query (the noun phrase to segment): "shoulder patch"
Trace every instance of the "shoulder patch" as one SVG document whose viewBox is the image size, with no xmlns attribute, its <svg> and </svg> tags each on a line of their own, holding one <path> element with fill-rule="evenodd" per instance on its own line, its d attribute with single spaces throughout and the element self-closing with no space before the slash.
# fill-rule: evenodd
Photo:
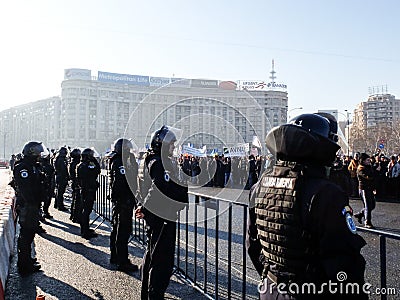
<svg viewBox="0 0 400 300">
<path fill-rule="evenodd" d="M 351 207 L 349 206 L 345 206 L 342 210 L 342 215 L 344 216 L 348 213 L 351 215 L 353 215 L 353 211 Z"/>
<path fill-rule="evenodd" d="M 170 176 L 168 171 L 164 171 L 164 180 L 167 182 L 171 181 L 170 180 Z"/>
<path fill-rule="evenodd" d="M 346 213 L 345 218 L 347 226 L 352 233 L 355 234 L 356 234 L 357 230 L 356 226 L 353 220 L 351 215 L 349 214 L 351 213 Z"/>
<path fill-rule="evenodd" d="M 23 178 L 27 178 L 29 175 L 28 171 L 26 169 L 22 169 L 20 172 L 21 177 Z"/>
<path fill-rule="evenodd" d="M 119 171 L 121 175 L 125 175 L 126 173 L 124 166 L 120 166 L 119 169 Z"/>
</svg>

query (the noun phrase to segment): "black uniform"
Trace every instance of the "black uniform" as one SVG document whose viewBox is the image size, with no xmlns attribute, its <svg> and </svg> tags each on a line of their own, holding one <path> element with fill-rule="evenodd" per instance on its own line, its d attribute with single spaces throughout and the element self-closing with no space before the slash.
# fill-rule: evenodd
<svg viewBox="0 0 400 300">
<path fill-rule="evenodd" d="M 40 167 L 37 162 L 27 157 L 17 163 L 14 167 L 13 174 L 18 193 L 18 204 L 20 231 L 18 239 L 18 268 L 21 274 L 26 274 L 35 271 L 34 263 L 31 257 L 31 245 L 34 239 L 39 223 L 39 208 L 44 194 L 43 177 L 40 171 Z"/>
<path fill-rule="evenodd" d="M 176 234 L 176 224 L 177 212 L 185 207 L 188 202 L 187 186 L 178 184 L 177 171 L 168 157 L 161 160 L 161 155 L 153 153 L 151 153 L 146 157 L 145 161 L 152 183 L 144 202 L 142 210 L 146 223 L 146 232 L 148 239 L 147 248 L 143 259 L 141 299 L 164 299 L 164 294 L 173 271 Z"/>
<path fill-rule="evenodd" d="M 81 236 L 85 238 L 91 237 L 91 232 L 89 228 L 89 224 L 90 214 L 93 208 L 94 203 L 96 196 L 96 192 L 99 186 L 97 178 L 100 173 L 100 166 L 95 158 L 88 159 L 84 159 L 82 155 L 82 161 L 77 167 L 77 173 L 78 183 L 81 190 L 82 202 L 82 209 L 81 224 Z"/>
<path fill-rule="evenodd" d="M 257 169 L 257 165 L 255 160 L 253 156 L 249 160 L 248 165 L 249 163 L 249 169 L 247 185 L 246 189 L 251 189 L 251 188 L 258 180 Z"/>
<path fill-rule="evenodd" d="M 68 163 L 66 155 L 59 153 L 54 163 L 56 175 L 56 197 L 55 206 L 58 210 L 65 211 L 66 209 L 64 205 L 64 195 L 68 182 L 69 177 L 68 174 Z"/>
<path fill-rule="evenodd" d="M 340 187 L 328 180 L 326 167 L 334 161 L 336 153 L 340 148 L 337 144 L 337 121 L 332 115 L 324 114 L 304 114 L 294 118 L 291 122 L 272 129 L 266 137 L 266 147 L 278 158 L 271 171 L 265 172 L 256 186 L 252 188 L 248 236 L 248 252 L 263 281 L 259 287 L 260 299 L 368 299 L 363 291 L 365 262 L 359 251 L 365 245 L 365 241 L 357 234 L 348 198 Z M 354 287 L 356 292 L 358 284 L 358 293 L 352 293 Z M 347 283 L 351 284 L 350 290 Z"/>
<path fill-rule="evenodd" d="M 71 179 L 72 183 L 71 187 L 72 189 L 72 193 L 71 214 L 70 219 L 75 223 L 80 223 L 81 219 L 82 207 L 80 190 L 77 177 L 77 167 L 80 162 L 80 157 L 74 157 L 71 162 L 69 166 L 69 178 Z"/>
<path fill-rule="evenodd" d="M 346 295 L 341 294 L 331 295 L 326 286 L 323 294 L 286 295 L 277 291 L 276 284 L 284 283 L 287 289 L 290 283 L 296 283 L 301 289 L 302 283 L 314 283 L 318 292 L 321 288 L 321 284 L 331 281 L 338 283 L 337 277 L 340 272 L 346 272 L 347 282 L 359 284 L 361 290 L 364 280 L 365 260 L 360 254 L 360 249 L 365 245 L 365 241 L 356 233 L 354 223 L 351 218 L 351 211 L 347 195 L 337 186 L 326 178 L 325 168 L 319 167 L 286 166 L 283 164 L 274 166 L 272 173 L 263 175 L 260 181 L 252 190 L 249 229 L 248 252 L 257 270 L 266 283 L 267 293 L 261 293 L 261 299 L 322 299 L 364 299 L 366 295 Z M 274 282 L 275 286 L 271 293 L 269 289 Z"/>
<path fill-rule="evenodd" d="M 128 253 L 128 244 L 129 238 L 132 232 L 132 226 L 133 210 L 136 205 L 136 202 L 134 194 L 137 189 L 138 166 L 133 154 L 130 154 L 128 159 L 123 163 L 122 154 L 115 154 L 111 160 L 110 180 L 111 188 L 111 200 L 113 204 L 112 217 L 112 231 L 110 237 L 111 262 L 115 262 L 120 267 L 129 264 Z"/>
<path fill-rule="evenodd" d="M 55 182 L 54 178 L 55 170 L 48 159 L 44 158 L 43 160 L 42 158 L 42 168 L 44 175 L 44 194 L 43 207 L 44 217 L 47 218 L 52 218 L 52 217 L 49 213 L 49 209 L 51 202 L 52 197 L 53 198 L 54 194 Z"/>
</svg>

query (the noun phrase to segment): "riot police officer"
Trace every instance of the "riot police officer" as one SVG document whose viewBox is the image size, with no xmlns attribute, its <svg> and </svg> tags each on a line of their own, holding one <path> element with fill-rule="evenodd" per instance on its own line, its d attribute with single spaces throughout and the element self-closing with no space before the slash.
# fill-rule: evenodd
<svg viewBox="0 0 400 300">
<path fill-rule="evenodd" d="M 64 205 L 64 195 L 66 188 L 68 184 L 68 164 L 67 157 L 68 151 L 66 147 L 61 147 L 58 153 L 54 163 L 56 178 L 56 195 L 55 208 L 61 211 L 65 211 L 67 210 Z"/>
<path fill-rule="evenodd" d="M 82 212 L 80 226 L 81 224 L 81 236 L 86 239 L 89 239 L 98 235 L 95 232 L 89 228 L 89 224 L 90 214 L 93 208 L 97 190 L 99 185 L 97 178 L 100 173 L 100 166 L 97 160 L 95 159 L 93 149 L 87 148 L 82 151 L 81 156 L 81 163 L 77 167 L 77 175 L 78 183 L 80 188 L 82 200 Z"/>
<path fill-rule="evenodd" d="M 263 280 L 259 287 L 261 299 L 366 299 L 362 289 L 364 280 L 365 261 L 359 250 L 365 245 L 365 241 L 357 233 L 347 195 L 335 184 L 328 180 L 327 173 L 328 168 L 334 160 L 338 149 L 337 140 L 337 124 L 333 116 L 328 118 L 315 114 L 302 114 L 284 125 L 271 129 L 266 138 L 266 146 L 277 159 L 271 171 L 263 174 L 258 184 L 253 187 L 250 198 L 250 212 L 248 236 L 248 251 L 252 261 Z M 328 287 L 328 282 L 336 285 L 349 283 L 359 285 L 359 294 L 352 294 L 337 290 L 333 292 Z"/>
<path fill-rule="evenodd" d="M 176 225 L 177 213 L 185 207 L 188 202 L 188 188 L 178 182 L 177 170 L 170 157 L 172 156 L 176 140 L 176 136 L 170 127 L 164 126 L 152 134 L 151 141 L 151 147 L 148 152 L 145 159 L 146 168 L 151 179 L 151 186 L 144 200 L 143 206 L 136 209 L 136 217 L 145 219 L 146 223 L 146 232 L 148 239 L 147 249 L 144 255 L 142 269 L 142 278 L 141 299 L 164 299 L 164 294 L 168 286 L 170 277 L 173 271 L 176 234 Z"/>
<path fill-rule="evenodd" d="M 50 219 L 54 217 L 49 213 L 49 209 L 51 202 L 51 200 L 54 195 L 54 189 L 55 185 L 54 178 L 55 170 L 53 166 L 50 162 L 50 153 L 47 153 L 49 154 L 41 158 L 41 162 L 42 168 L 44 175 L 44 186 L 45 192 L 44 190 L 43 211 L 43 217 Z"/>
<path fill-rule="evenodd" d="M 80 162 L 81 156 L 81 150 L 77 148 L 76 148 L 71 151 L 70 156 L 72 160 L 71 161 L 69 165 L 69 177 L 72 182 L 71 185 L 72 191 L 72 195 L 71 212 L 70 219 L 75 223 L 80 223 L 81 217 L 82 208 L 80 191 L 79 186 L 77 180 L 77 176 L 76 172 L 77 166 Z"/>
<path fill-rule="evenodd" d="M 39 142 L 31 141 L 24 145 L 22 153 L 23 157 L 14 167 L 13 176 L 18 192 L 18 204 L 20 231 L 18 239 L 18 269 L 21 275 L 27 275 L 31 273 L 39 271 L 41 267 L 31 256 L 31 246 L 35 236 L 39 223 L 39 209 L 43 195 L 44 188 L 42 175 L 40 171 L 39 162 L 41 155 L 46 155 L 46 148 Z"/>
<path fill-rule="evenodd" d="M 112 215 L 112 231 L 110 237 L 110 248 L 111 252 L 110 263 L 117 263 L 117 270 L 128 272 L 138 270 L 138 266 L 132 264 L 128 258 L 128 246 L 129 238 L 132 232 L 132 226 L 133 210 L 136 205 L 135 194 L 137 190 L 137 185 L 138 167 L 135 156 L 132 152 L 133 146 L 129 140 L 121 138 L 114 142 L 112 153 L 110 155 L 110 174 L 111 196 L 111 200 L 113 204 Z"/>
</svg>

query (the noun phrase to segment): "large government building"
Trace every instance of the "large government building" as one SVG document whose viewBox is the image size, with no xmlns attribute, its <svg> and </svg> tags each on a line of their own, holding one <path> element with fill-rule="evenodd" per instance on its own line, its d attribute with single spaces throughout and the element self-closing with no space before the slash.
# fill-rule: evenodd
<svg viewBox="0 0 400 300">
<path fill-rule="evenodd" d="M 94 77 L 91 70 L 83 69 L 65 69 L 64 78 L 61 84 L 61 95 L 0 111 L 0 125 L 5 143 L 5 149 L 0 149 L 0 153 L 5 151 L 5 156 L 18 152 L 27 140 L 42 140 L 49 148 L 57 148 L 63 145 L 83 147 L 93 146 L 100 152 L 106 151 L 115 139 L 122 136 L 132 139 L 138 148 L 144 148 L 148 145 L 151 132 L 165 124 L 181 129 L 178 136 L 180 144 L 187 144 L 199 148 L 205 146 L 209 149 L 217 148 L 221 151 L 223 146 L 233 146 L 240 143 L 250 143 L 255 135 L 263 142 L 266 134 L 270 128 L 286 122 L 288 103 L 287 85 L 275 83 L 275 70 L 271 72 L 271 81 L 253 80 L 225 81 L 202 79 L 169 78 L 138 75 L 119 74 L 99 71 Z"/>
</svg>

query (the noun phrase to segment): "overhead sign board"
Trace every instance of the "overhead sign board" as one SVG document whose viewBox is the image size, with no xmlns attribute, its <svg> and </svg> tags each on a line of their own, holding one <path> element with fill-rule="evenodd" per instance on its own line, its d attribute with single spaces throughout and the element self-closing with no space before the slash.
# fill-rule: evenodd
<svg viewBox="0 0 400 300">
<path fill-rule="evenodd" d="M 129 84 L 145 86 L 149 86 L 149 76 L 135 75 L 123 74 L 113 73 L 98 71 L 98 81 L 105 82 L 111 82 L 125 84 Z"/>
<path fill-rule="evenodd" d="M 169 86 L 172 87 L 180 87 L 189 88 L 191 84 L 191 80 L 190 79 L 180 78 L 171 78 L 171 82 Z"/>
<path fill-rule="evenodd" d="M 222 81 L 220 82 L 219 83 L 219 87 L 220 89 L 229 90 L 236 90 L 237 88 L 237 83 L 233 81 Z"/>
<path fill-rule="evenodd" d="M 91 70 L 85 69 L 71 68 L 73 69 L 65 69 L 64 72 L 64 80 L 76 79 L 85 80 L 91 80 Z"/>
<path fill-rule="evenodd" d="M 156 87 L 166 86 L 170 84 L 170 78 L 160 77 L 149 77 L 149 82 L 150 86 L 158 86 Z"/>
<path fill-rule="evenodd" d="M 239 90 L 256 91 L 260 91 L 273 89 L 277 88 L 282 89 L 287 89 L 287 85 L 280 83 L 272 82 L 266 83 L 265 81 L 257 80 L 242 80 L 240 81 L 239 82 Z"/>
<path fill-rule="evenodd" d="M 191 87 L 206 88 L 218 88 L 218 80 L 214 80 L 196 79 L 192 79 L 191 82 Z"/>
</svg>

